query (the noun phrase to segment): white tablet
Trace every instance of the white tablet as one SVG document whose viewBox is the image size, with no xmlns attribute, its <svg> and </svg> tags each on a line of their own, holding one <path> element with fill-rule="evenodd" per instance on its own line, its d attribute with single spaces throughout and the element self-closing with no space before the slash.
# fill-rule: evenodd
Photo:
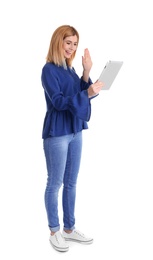
<svg viewBox="0 0 153 260">
<path fill-rule="evenodd" d="M 98 80 L 104 83 L 104 87 L 103 85 L 102 90 L 108 90 L 111 86 L 117 75 L 120 69 L 123 64 L 123 61 L 108 61 L 105 66 Z"/>
</svg>

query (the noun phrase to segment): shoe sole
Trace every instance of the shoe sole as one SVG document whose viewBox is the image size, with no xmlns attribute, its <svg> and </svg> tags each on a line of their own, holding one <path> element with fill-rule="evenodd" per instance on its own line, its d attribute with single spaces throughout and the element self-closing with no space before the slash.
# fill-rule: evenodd
<svg viewBox="0 0 153 260">
<path fill-rule="evenodd" d="M 66 241 L 70 241 L 79 243 L 84 244 L 92 244 L 93 243 L 93 239 L 88 241 L 83 241 L 71 238 L 68 238 L 64 237 Z"/>
<path fill-rule="evenodd" d="M 50 243 L 54 249 L 60 252 L 67 252 L 69 249 L 69 247 L 64 248 L 58 247 L 57 247 L 49 240 Z"/>
</svg>

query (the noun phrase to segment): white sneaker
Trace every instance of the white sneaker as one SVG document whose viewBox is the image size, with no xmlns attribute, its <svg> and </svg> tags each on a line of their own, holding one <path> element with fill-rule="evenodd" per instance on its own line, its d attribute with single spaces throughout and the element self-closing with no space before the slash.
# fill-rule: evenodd
<svg viewBox="0 0 153 260">
<path fill-rule="evenodd" d="M 64 252 L 69 250 L 69 247 L 66 242 L 60 231 L 56 231 L 54 235 L 50 235 L 49 240 L 54 249 L 58 251 Z"/>
<path fill-rule="evenodd" d="M 91 244 L 93 241 L 93 239 L 85 236 L 84 234 L 79 231 L 75 229 L 73 230 L 72 231 L 72 232 L 68 234 L 69 233 L 66 233 L 63 229 L 63 233 L 62 233 L 64 238 L 65 238 L 66 241 L 70 241 L 79 242 L 85 244 Z"/>
</svg>

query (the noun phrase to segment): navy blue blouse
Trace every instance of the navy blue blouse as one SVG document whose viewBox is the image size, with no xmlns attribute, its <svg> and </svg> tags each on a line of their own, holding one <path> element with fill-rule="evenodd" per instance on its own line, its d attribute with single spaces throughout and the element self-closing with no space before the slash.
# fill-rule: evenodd
<svg viewBox="0 0 153 260">
<path fill-rule="evenodd" d="M 45 97 L 47 109 L 44 121 L 42 135 L 42 139 L 48 138 L 50 136 L 60 136 L 78 132 L 84 129 L 88 128 L 87 122 L 90 120 L 91 110 L 91 105 L 90 100 L 88 97 L 87 89 L 92 83 L 91 79 L 89 79 L 88 83 L 83 80 L 82 77 L 80 79 L 73 68 L 72 69 L 68 67 L 67 69 L 61 66 L 57 66 L 52 63 L 46 63 L 43 68 L 42 71 L 41 79 L 44 90 Z"/>
</svg>

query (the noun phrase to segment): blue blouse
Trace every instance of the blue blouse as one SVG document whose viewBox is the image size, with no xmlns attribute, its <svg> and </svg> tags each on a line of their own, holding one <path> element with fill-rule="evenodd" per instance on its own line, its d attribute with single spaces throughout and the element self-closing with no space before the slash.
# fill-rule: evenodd
<svg viewBox="0 0 153 260">
<path fill-rule="evenodd" d="M 78 132 L 84 129 L 88 128 L 87 122 L 90 120 L 91 110 L 91 105 L 90 100 L 88 97 L 87 88 L 93 83 L 90 78 L 87 84 L 82 78 L 79 78 L 74 69 L 67 67 L 67 69 L 61 66 L 57 66 L 52 63 L 46 63 L 42 69 L 41 79 L 45 97 L 47 109 L 44 121 L 42 135 L 43 140 L 44 139 L 50 136 L 60 136 Z"/>
</svg>

